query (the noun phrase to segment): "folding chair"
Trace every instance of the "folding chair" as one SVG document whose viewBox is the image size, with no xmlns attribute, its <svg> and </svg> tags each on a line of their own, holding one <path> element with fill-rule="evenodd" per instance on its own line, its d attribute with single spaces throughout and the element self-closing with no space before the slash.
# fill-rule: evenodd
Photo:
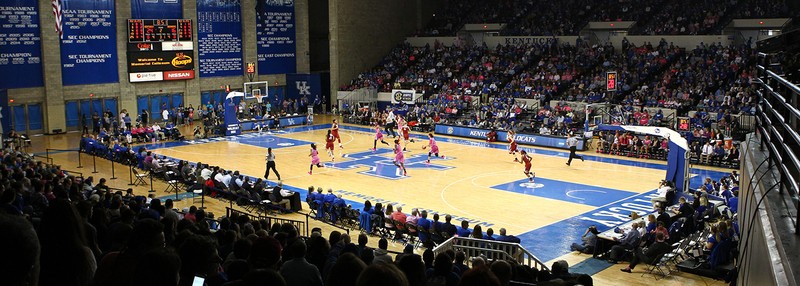
<svg viewBox="0 0 800 286">
<path fill-rule="evenodd" d="M 665 256 L 665 253 L 654 258 L 650 263 L 645 272 L 640 276 L 643 277 L 647 274 L 652 274 L 657 281 L 660 278 L 655 274 L 660 274 L 662 279 L 669 274 L 661 268 L 666 268 L 669 272 L 669 269 L 666 264 L 668 260 Z"/>
<path fill-rule="evenodd" d="M 165 179 L 167 184 L 167 188 L 165 189 L 165 193 L 169 193 L 173 190 L 176 194 L 179 193 L 178 180 L 174 177 L 175 173 L 171 171 L 167 171 L 165 174 Z"/>
<path fill-rule="evenodd" d="M 148 184 L 144 179 L 144 178 L 149 176 L 149 172 L 139 173 L 138 169 L 137 168 L 133 168 L 131 169 L 134 175 L 134 183 L 133 181 L 134 186 L 144 185 L 148 185 Z"/>
</svg>

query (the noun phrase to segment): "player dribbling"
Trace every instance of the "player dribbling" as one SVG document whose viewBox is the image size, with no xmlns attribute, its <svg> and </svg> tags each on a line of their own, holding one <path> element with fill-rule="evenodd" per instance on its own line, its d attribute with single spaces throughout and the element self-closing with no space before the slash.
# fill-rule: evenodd
<svg viewBox="0 0 800 286">
<path fill-rule="evenodd" d="M 426 162 L 426 164 L 430 163 L 430 161 L 431 155 L 435 155 L 436 157 L 440 157 L 440 158 L 445 159 L 445 156 L 442 155 L 441 157 L 439 155 L 439 148 L 434 137 L 432 133 L 428 133 L 429 141 L 428 145 L 423 146 L 423 150 L 427 148 L 425 147 L 430 147 L 430 151 L 428 153 L 428 158 Z"/>
<path fill-rule="evenodd" d="M 337 119 L 332 119 L 331 133 L 336 140 L 338 141 L 339 145 L 339 147 L 343 149 L 343 145 L 342 145 L 339 133 L 339 125 Z"/>
<path fill-rule="evenodd" d="M 310 169 L 308 173 L 308 174 L 312 176 L 313 168 L 315 165 L 319 168 L 323 168 L 324 166 L 322 165 L 318 156 L 318 151 L 315 149 L 317 148 L 316 144 L 312 143 L 311 144 L 311 151 L 309 155 L 311 158 L 311 162 Z"/>
<path fill-rule="evenodd" d="M 524 173 L 528 178 L 530 182 L 534 182 L 533 181 L 535 177 L 535 172 L 531 171 L 532 163 L 531 164 L 532 159 L 527 153 L 525 150 L 521 150 L 520 153 L 522 159 L 521 163 L 524 163 L 525 166 Z"/>
</svg>

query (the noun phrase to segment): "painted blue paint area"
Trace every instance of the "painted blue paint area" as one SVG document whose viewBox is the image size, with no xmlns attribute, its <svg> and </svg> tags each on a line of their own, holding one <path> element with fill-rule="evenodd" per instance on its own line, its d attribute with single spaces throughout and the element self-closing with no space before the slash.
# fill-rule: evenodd
<svg viewBox="0 0 800 286">
<path fill-rule="evenodd" d="M 589 258 L 574 265 L 570 266 L 569 273 L 575 273 L 586 274 L 591 276 L 600 272 L 604 270 L 613 265 L 607 261 L 593 258 Z"/>
<path fill-rule="evenodd" d="M 387 179 L 396 180 L 406 178 L 409 176 L 403 176 L 401 169 L 394 165 L 394 154 L 392 149 L 386 148 L 380 148 L 374 152 L 370 151 L 351 153 L 343 155 L 343 161 L 334 163 L 329 163 L 328 167 L 339 170 L 349 170 L 365 166 L 368 170 L 357 173 Z M 407 170 L 411 170 L 424 169 L 440 171 L 451 169 L 451 166 L 446 166 L 435 164 L 439 160 L 450 160 L 454 158 L 443 159 L 434 157 L 431 158 L 432 162 L 426 165 L 427 154 L 416 154 L 412 155 L 406 152 L 405 159 L 405 166 Z M 412 170 L 410 176 L 414 174 Z"/>
<path fill-rule="evenodd" d="M 626 198 L 606 205 L 580 215 L 562 220 L 540 228 L 518 235 L 524 247 L 543 261 L 548 261 L 569 253 L 571 243 L 581 243 L 580 237 L 589 226 L 595 225 L 600 232 L 604 231 L 631 220 L 627 217 L 633 210 L 641 214 L 652 212 L 652 204 L 650 199 L 656 196 L 655 191 L 651 191 Z"/>
<path fill-rule="evenodd" d="M 230 140 L 228 141 L 235 142 L 265 148 L 271 148 L 275 149 L 291 147 L 298 146 L 306 146 L 310 147 L 311 142 L 293 139 L 289 138 L 279 137 L 267 135 L 257 137 L 249 138 L 238 138 L 234 140 Z"/>
<path fill-rule="evenodd" d="M 491 188 L 505 191 L 546 198 L 598 207 L 635 195 L 635 193 L 631 192 L 580 184 L 536 177 L 534 183 L 530 183 L 527 179 L 520 180 L 494 186 Z"/>
</svg>

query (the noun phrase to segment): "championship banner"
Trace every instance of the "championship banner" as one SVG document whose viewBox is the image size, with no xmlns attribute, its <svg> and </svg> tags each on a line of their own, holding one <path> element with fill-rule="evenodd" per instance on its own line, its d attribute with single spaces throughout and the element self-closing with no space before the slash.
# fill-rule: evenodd
<svg viewBox="0 0 800 286">
<path fill-rule="evenodd" d="M 178 19 L 183 18 L 182 0 L 131 0 L 131 19 Z"/>
<path fill-rule="evenodd" d="M 197 20 L 199 71 L 200 77 L 241 76 L 243 71 L 243 62 L 241 6 L 239 1 L 200 0 L 197 3 Z"/>
<path fill-rule="evenodd" d="M 37 0 L 4 0 L 0 5 L 0 26 L 2 30 L 0 34 L 0 89 L 38 87 L 43 86 L 43 81 L 41 59 L 41 41 L 38 2 Z"/>
<path fill-rule="evenodd" d="M 403 102 L 406 104 L 414 104 L 415 102 L 415 90 L 412 89 L 410 90 L 393 89 L 391 93 L 391 100 L 392 104 L 397 104 L 401 102 Z"/>
<path fill-rule="evenodd" d="M 280 74 L 288 74 L 296 72 L 296 48 L 295 17 L 294 0 L 256 0 L 256 24 L 258 71 L 259 75 Z"/>
<path fill-rule="evenodd" d="M 113 0 L 61 0 L 62 8 L 63 37 L 61 43 L 62 85 L 73 85 L 115 83 L 119 81 L 116 33 L 115 4 Z"/>
<path fill-rule="evenodd" d="M 321 100 L 321 93 L 320 74 L 287 74 L 286 77 L 286 98 L 298 100 L 306 97 L 309 105 L 313 105 Z"/>
</svg>

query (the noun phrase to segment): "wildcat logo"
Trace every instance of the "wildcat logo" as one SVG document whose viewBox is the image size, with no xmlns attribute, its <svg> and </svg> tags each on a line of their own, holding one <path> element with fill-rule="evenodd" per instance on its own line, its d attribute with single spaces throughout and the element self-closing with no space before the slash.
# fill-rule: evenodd
<svg viewBox="0 0 800 286">
<path fill-rule="evenodd" d="M 181 52 L 180 53 L 176 53 L 176 57 L 172 59 L 171 63 L 174 67 L 181 68 L 185 67 L 193 62 L 192 58 L 188 56 Z"/>
<path fill-rule="evenodd" d="M 402 170 L 393 164 L 394 156 L 388 157 L 385 155 L 389 154 L 394 155 L 392 149 L 384 148 L 380 148 L 375 154 L 370 151 L 347 154 L 342 156 L 350 160 L 329 164 L 327 167 L 339 170 L 350 170 L 362 167 L 366 167 L 370 169 L 357 173 L 392 180 L 404 179 L 408 177 L 402 175 Z M 435 164 L 435 160 L 452 160 L 451 156 L 446 159 L 432 158 L 432 163 L 426 165 L 427 154 L 421 154 L 411 155 L 407 153 L 405 157 L 405 165 L 407 169 L 423 169 L 441 171 L 451 169 L 454 167 Z M 413 174 L 412 170 L 408 172 Z"/>
</svg>

